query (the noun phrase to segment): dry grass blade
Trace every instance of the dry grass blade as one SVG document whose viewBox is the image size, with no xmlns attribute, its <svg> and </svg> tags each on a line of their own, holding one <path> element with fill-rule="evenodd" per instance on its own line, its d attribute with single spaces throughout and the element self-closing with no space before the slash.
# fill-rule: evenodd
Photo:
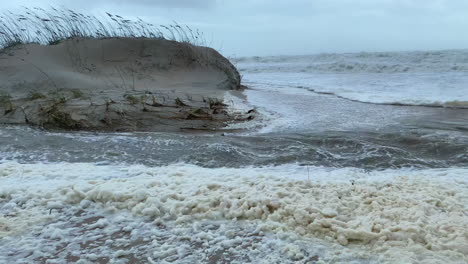
<svg viewBox="0 0 468 264">
<path fill-rule="evenodd" d="M 198 30 L 194 31 L 187 26 L 181 26 L 174 21 L 174 25 L 167 25 L 155 26 L 139 18 L 135 20 L 124 18 L 124 17 L 106 12 L 104 18 L 100 19 L 94 16 L 78 13 L 68 9 L 63 9 L 51 8 L 49 11 L 41 8 L 30 8 L 24 7 L 25 11 L 23 14 L 15 14 L 11 12 L 7 12 L 0 16 L 0 50 L 22 44 L 35 43 L 46 45 L 60 43 L 60 41 L 72 38 L 91 38 L 95 39 L 114 38 L 118 37 L 123 38 L 140 38 L 167 39 L 191 44 L 199 46 L 205 46 L 206 44 L 202 35 Z"/>
</svg>

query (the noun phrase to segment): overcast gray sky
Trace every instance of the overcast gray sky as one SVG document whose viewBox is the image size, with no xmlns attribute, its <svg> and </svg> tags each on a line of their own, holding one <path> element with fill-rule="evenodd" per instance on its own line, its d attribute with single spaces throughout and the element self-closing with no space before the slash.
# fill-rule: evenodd
<svg viewBox="0 0 468 264">
<path fill-rule="evenodd" d="M 150 22 L 161 23 L 169 23 L 174 20 L 178 22 L 202 30 L 212 46 L 229 56 L 248 56 L 255 55 L 306 54 L 324 52 L 344 52 L 447 49 L 468 48 L 468 0 L 128 0 L 57 0 L 53 1 L 37 0 L 12 0 L 2 4 L 1 9 L 17 9 L 20 5 L 33 6 L 63 6 L 86 12 L 101 13 L 105 11 L 132 17 L 138 16 Z"/>
</svg>

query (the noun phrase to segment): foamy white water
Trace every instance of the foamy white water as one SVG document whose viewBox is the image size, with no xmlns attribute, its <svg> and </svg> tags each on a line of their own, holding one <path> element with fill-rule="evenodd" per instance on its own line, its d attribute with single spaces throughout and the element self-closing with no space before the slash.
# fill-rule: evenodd
<svg viewBox="0 0 468 264">
<path fill-rule="evenodd" d="M 308 56 L 289 56 L 244 58 L 239 60 L 238 66 L 244 74 L 244 79 L 248 82 L 267 85 L 283 85 L 302 88 L 321 93 L 328 93 L 345 98 L 362 102 L 382 104 L 396 104 L 434 106 L 462 108 L 468 108 L 468 50 L 456 50 L 454 51 L 419 52 L 367 53 L 345 54 L 324 54 Z"/>
<path fill-rule="evenodd" d="M 2 203 L 0 261 L 10 264 L 14 260 L 21 263 L 46 257 L 57 263 L 79 258 L 86 263 L 105 259 L 116 262 L 132 259 L 144 259 L 150 262 L 169 261 L 180 263 L 207 262 L 218 251 L 232 256 L 234 262 L 242 263 L 242 259 L 257 263 L 306 263 L 311 260 L 340 263 L 461 263 L 468 261 L 468 194 L 467 169 L 395 170 L 368 173 L 358 169 L 307 168 L 294 166 L 235 169 L 209 169 L 182 164 L 153 168 L 142 166 L 99 166 L 92 164 L 31 164 L 5 163 L 0 165 L 0 195 Z"/>
</svg>

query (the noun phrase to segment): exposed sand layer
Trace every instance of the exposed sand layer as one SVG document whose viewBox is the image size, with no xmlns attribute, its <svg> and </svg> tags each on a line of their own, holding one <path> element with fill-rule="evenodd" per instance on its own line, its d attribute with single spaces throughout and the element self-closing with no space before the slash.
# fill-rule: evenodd
<svg viewBox="0 0 468 264">
<path fill-rule="evenodd" d="M 129 38 L 114 38 L 110 39 L 70 39 L 51 46 L 33 44 L 21 45 L 0 52 L 0 123 L 15 124 L 27 124 L 49 128 L 124 131 L 179 131 L 183 129 L 214 129 L 224 126 L 227 121 L 246 120 L 250 115 L 234 114 L 226 110 L 224 95 L 227 91 L 240 89 L 240 76 L 234 66 L 225 58 L 213 49 L 163 39 Z"/>
<path fill-rule="evenodd" d="M 468 259 L 468 183 L 463 179 L 468 173 L 467 169 L 395 170 L 368 173 L 355 169 L 341 169 L 311 168 L 309 181 L 304 168 L 291 167 L 236 169 L 207 169 L 189 165 L 177 165 L 155 168 L 140 166 L 121 167 L 86 164 L 24 165 L 13 163 L 0 164 L 0 208 L 2 215 L 0 219 L 1 255 L 6 262 L 41 260 L 47 259 L 95 262 L 135 260 L 159 263 L 171 262 L 184 263 L 311 263 L 322 260 L 326 263 L 432 263 L 465 263 Z M 12 187 L 20 178 L 22 186 Z"/>
</svg>

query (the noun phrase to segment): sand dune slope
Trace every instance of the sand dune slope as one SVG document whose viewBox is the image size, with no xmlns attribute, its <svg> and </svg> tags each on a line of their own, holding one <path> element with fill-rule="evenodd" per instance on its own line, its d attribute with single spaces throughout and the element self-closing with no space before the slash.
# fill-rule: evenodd
<svg viewBox="0 0 468 264">
<path fill-rule="evenodd" d="M 37 125 L 50 128 L 123 131 L 177 131 L 181 129 L 212 129 L 221 127 L 225 122 L 238 118 L 226 113 L 222 99 L 226 91 L 240 89 L 240 76 L 234 66 L 225 58 L 213 49 L 163 39 L 129 38 L 114 38 L 110 39 L 69 39 L 56 45 L 48 46 L 34 44 L 22 45 L 3 50 L 0 55 L 0 123 Z"/>
</svg>

